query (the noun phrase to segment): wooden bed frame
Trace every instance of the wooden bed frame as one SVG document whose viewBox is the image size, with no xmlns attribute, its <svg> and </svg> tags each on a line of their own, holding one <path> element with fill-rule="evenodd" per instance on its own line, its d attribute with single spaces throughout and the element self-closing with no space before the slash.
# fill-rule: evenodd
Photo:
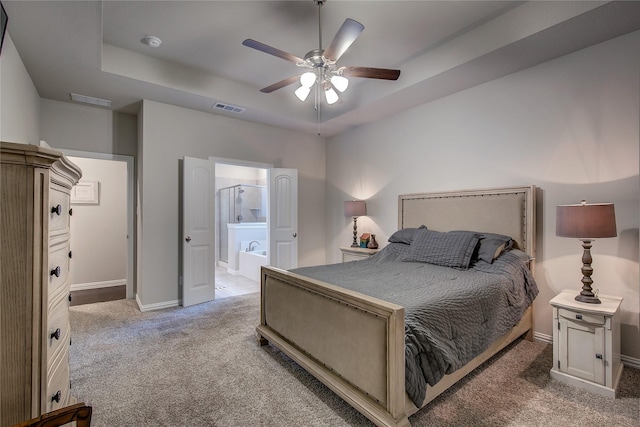
<svg viewBox="0 0 640 427">
<path fill-rule="evenodd" d="M 261 318 L 257 333 L 261 346 L 270 343 L 278 348 L 376 424 L 382 426 L 409 426 L 408 416 L 419 410 L 405 392 L 405 358 L 404 307 L 276 268 L 264 266 L 261 271 Z M 398 199 L 398 228 L 416 227 L 422 224 L 433 230 L 446 231 L 462 229 L 497 233 L 512 236 L 520 248 L 535 259 L 535 186 L 466 191 L 402 195 Z M 533 340 L 533 324 L 532 307 L 529 307 L 519 323 L 484 352 L 460 369 L 445 377 L 433 387 L 428 387 L 423 407 L 441 393 L 514 340 L 526 333 L 529 340 Z M 535 268 L 531 260 L 531 272 Z"/>
</svg>

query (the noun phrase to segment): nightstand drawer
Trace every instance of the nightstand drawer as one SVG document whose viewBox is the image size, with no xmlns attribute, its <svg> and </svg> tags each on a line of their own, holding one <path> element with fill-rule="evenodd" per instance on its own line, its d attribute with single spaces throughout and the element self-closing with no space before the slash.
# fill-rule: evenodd
<svg viewBox="0 0 640 427">
<path fill-rule="evenodd" d="M 568 319 L 568 320 L 579 321 L 595 325 L 605 325 L 605 316 L 601 315 L 572 311 L 562 308 L 558 308 L 558 316 Z"/>
</svg>

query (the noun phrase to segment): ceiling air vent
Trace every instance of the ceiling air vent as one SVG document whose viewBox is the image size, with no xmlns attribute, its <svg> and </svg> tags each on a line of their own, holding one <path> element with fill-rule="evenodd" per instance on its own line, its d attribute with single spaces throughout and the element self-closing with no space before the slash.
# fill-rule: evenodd
<svg viewBox="0 0 640 427">
<path fill-rule="evenodd" d="M 228 112 L 239 113 L 245 112 L 245 108 L 235 106 L 227 104 L 216 102 L 213 106 L 214 108 Z"/>
</svg>

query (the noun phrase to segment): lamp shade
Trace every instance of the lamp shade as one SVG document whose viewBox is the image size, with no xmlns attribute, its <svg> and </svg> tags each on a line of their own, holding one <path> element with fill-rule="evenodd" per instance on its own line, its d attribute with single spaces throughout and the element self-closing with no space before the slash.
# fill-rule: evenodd
<svg viewBox="0 0 640 427">
<path fill-rule="evenodd" d="M 366 215 L 366 205 L 365 201 L 344 201 L 344 215 L 350 217 L 357 217 Z"/>
<path fill-rule="evenodd" d="M 598 204 L 588 204 L 584 202 L 580 204 L 568 205 L 561 205 L 556 207 L 556 235 L 562 237 L 569 237 L 581 239 L 589 239 L 615 237 L 617 236 L 614 205 L 610 203 Z"/>
</svg>

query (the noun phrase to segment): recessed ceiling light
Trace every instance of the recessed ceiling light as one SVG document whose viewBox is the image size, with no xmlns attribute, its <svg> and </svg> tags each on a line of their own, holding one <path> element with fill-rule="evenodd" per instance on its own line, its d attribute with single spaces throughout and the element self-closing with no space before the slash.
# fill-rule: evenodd
<svg viewBox="0 0 640 427">
<path fill-rule="evenodd" d="M 143 43 L 149 46 L 150 47 L 155 48 L 159 47 L 162 42 L 158 37 L 150 35 L 144 37 L 141 41 Z"/>
<path fill-rule="evenodd" d="M 111 100 L 102 99 L 73 93 L 70 93 L 71 100 L 82 103 L 84 103 L 104 107 L 111 108 Z"/>
</svg>

